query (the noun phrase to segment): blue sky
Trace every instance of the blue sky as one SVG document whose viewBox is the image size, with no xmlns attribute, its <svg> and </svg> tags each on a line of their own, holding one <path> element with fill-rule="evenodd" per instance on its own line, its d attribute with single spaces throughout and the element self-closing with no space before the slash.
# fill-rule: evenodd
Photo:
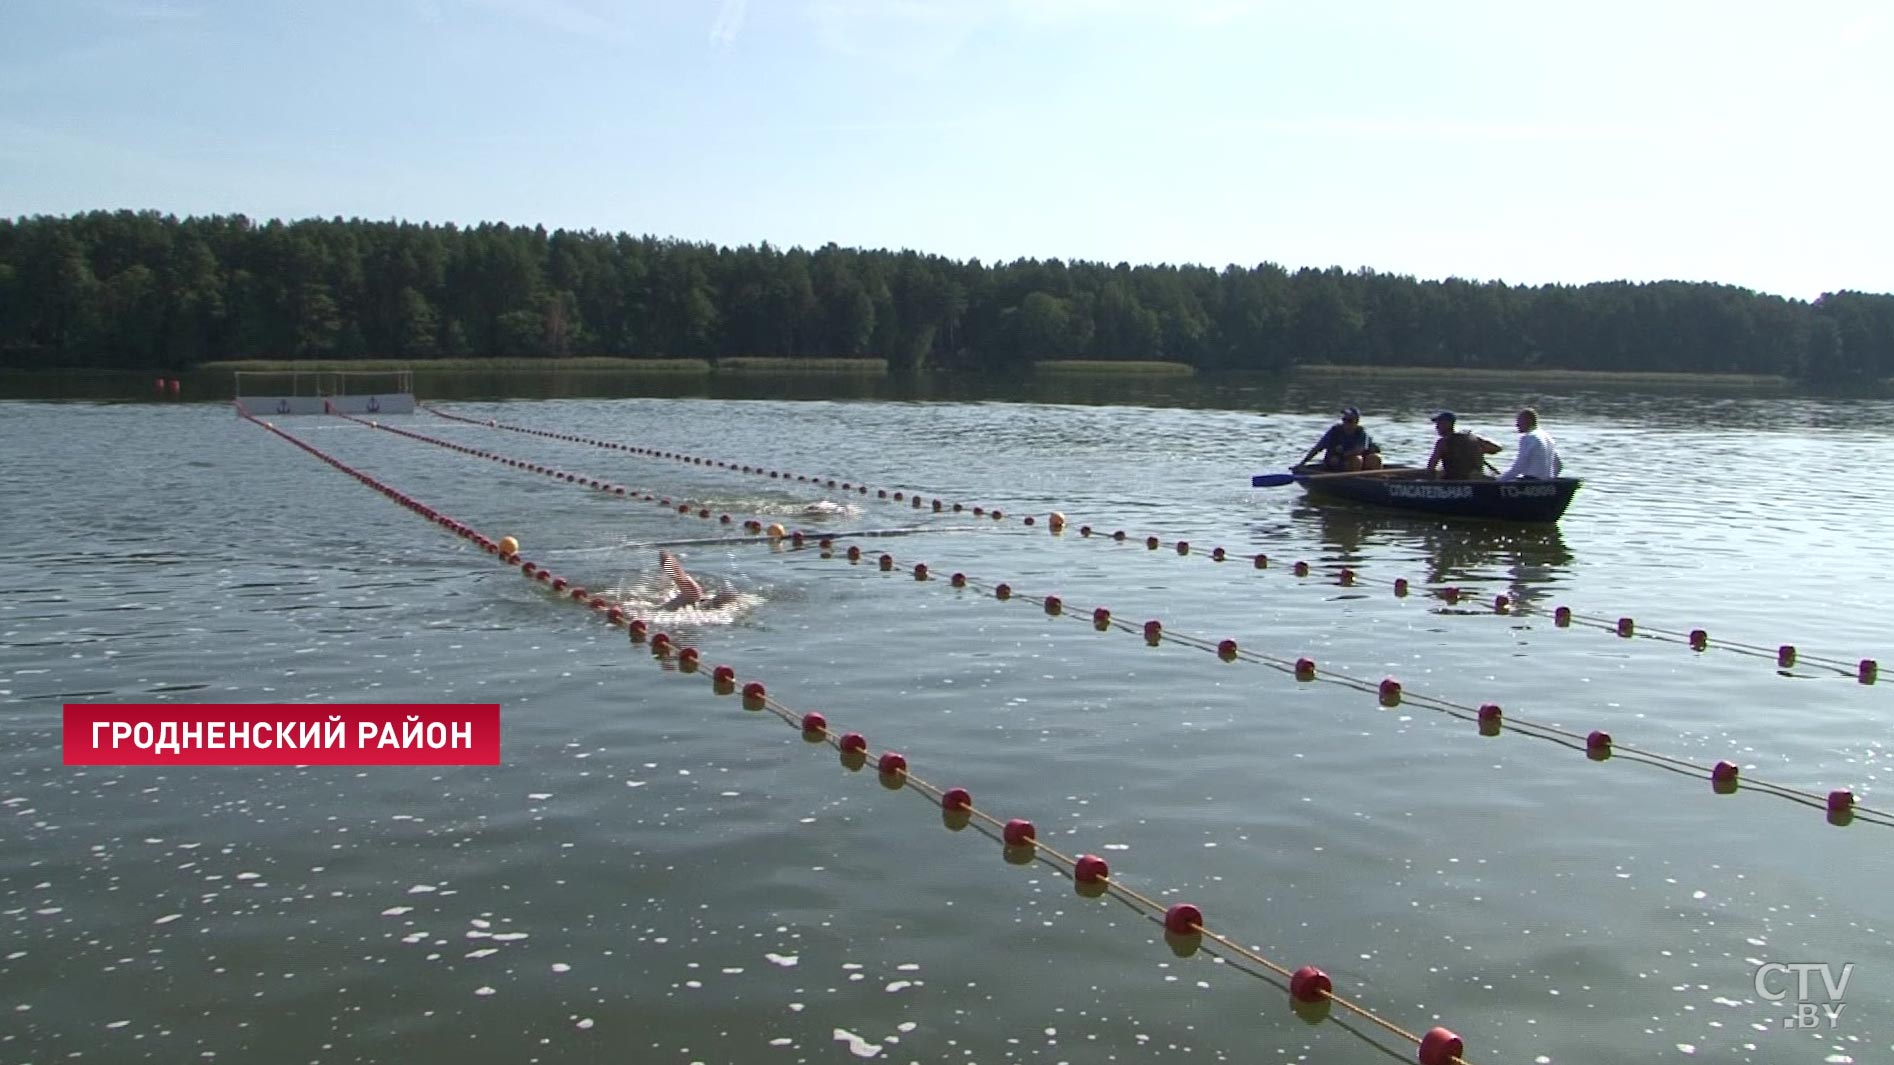
<svg viewBox="0 0 1894 1065">
<path fill-rule="evenodd" d="M 176 213 L 542 224 L 737 244 L 903 246 L 951 256 L 1328 267 L 1524 283 L 1675 279 L 1726 282 L 1806 300 L 1839 288 L 1894 293 L 1894 6 L 1884 2 L 1706 3 L 1279 3 L 1260 0 L 408 0 L 317 2 L 186 0 L 8 0 L 0 5 L 0 216 L 132 207 Z"/>
</svg>

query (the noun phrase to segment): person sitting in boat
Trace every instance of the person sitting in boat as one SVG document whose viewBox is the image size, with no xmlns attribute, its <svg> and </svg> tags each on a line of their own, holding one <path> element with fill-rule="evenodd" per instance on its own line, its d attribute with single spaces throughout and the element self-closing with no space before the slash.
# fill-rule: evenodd
<svg viewBox="0 0 1894 1065">
<path fill-rule="evenodd" d="M 1298 465 L 1306 465 L 1319 452 L 1324 452 L 1322 465 L 1327 471 L 1346 472 L 1381 469 L 1382 465 L 1379 447 L 1360 424 L 1360 411 L 1352 406 L 1341 410 L 1339 422 L 1329 428 L 1315 446 L 1311 448 Z"/>
<path fill-rule="evenodd" d="M 1520 435 L 1519 447 L 1511 467 L 1499 476 L 1499 480 L 1534 479 L 1549 480 L 1557 478 L 1562 470 L 1562 462 L 1557 453 L 1556 446 L 1550 434 L 1538 427 L 1538 414 L 1534 408 L 1528 407 L 1520 410 L 1516 416 L 1515 426 Z"/>
<path fill-rule="evenodd" d="M 688 574 L 668 551 L 660 551 L 660 568 L 665 575 L 670 578 L 677 590 L 675 594 L 656 609 L 662 611 L 700 605 L 706 608 L 716 608 L 727 604 L 735 599 L 737 592 L 726 583 L 717 593 L 706 596 L 703 587 Z"/>
<path fill-rule="evenodd" d="M 1440 411 L 1433 418 L 1438 438 L 1426 467 L 1427 473 L 1443 480 L 1466 480 L 1485 479 L 1482 468 L 1485 463 L 1485 456 L 1502 451 L 1499 445 L 1467 430 L 1456 431 L 1456 415 L 1450 411 Z"/>
</svg>

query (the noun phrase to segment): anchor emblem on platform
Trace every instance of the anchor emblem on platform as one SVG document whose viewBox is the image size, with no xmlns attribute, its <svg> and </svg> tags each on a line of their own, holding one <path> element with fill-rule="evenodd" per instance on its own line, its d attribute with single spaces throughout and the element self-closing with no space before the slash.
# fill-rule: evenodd
<svg viewBox="0 0 1894 1065">
<path fill-rule="evenodd" d="M 278 403 L 276 407 L 276 412 L 280 414 L 286 414 L 290 412 L 290 402 L 286 399 L 279 399 Z"/>
<path fill-rule="evenodd" d="M 379 412 L 380 408 L 377 396 L 370 396 L 367 401 L 366 410 L 371 413 Z"/>
</svg>

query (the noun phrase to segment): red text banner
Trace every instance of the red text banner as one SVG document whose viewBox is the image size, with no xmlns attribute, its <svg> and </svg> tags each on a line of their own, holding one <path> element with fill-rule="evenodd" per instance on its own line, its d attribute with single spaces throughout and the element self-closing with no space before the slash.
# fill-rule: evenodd
<svg viewBox="0 0 1894 1065">
<path fill-rule="evenodd" d="M 230 704 L 131 703 L 123 704 L 64 704 L 63 759 L 66 765 L 498 765 L 500 756 L 500 708 L 498 704 L 388 703 L 378 704 Z"/>
</svg>

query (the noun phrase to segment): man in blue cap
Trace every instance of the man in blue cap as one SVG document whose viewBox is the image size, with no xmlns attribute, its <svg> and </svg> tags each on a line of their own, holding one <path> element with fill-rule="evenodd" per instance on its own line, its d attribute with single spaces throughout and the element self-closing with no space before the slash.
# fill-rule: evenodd
<svg viewBox="0 0 1894 1065">
<path fill-rule="evenodd" d="M 1346 472 L 1381 469 L 1382 465 L 1379 448 L 1360 424 L 1360 411 L 1353 406 L 1342 409 L 1340 422 L 1330 427 L 1316 445 L 1310 449 L 1298 465 L 1305 465 L 1319 452 L 1324 452 L 1323 467 L 1331 472 Z"/>
<path fill-rule="evenodd" d="M 1467 430 L 1455 431 L 1456 417 L 1452 411 L 1441 411 L 1433 416 L 1438 438 L 1426 468 L 1429 475 L 1434 475 L 1438 466 L 1438 480 L 1465 480 L 1484 479 L 1482 468 L 1485 464 L 1485 456 L 1500 453 L 1501 446 Z"/>
</svg>

